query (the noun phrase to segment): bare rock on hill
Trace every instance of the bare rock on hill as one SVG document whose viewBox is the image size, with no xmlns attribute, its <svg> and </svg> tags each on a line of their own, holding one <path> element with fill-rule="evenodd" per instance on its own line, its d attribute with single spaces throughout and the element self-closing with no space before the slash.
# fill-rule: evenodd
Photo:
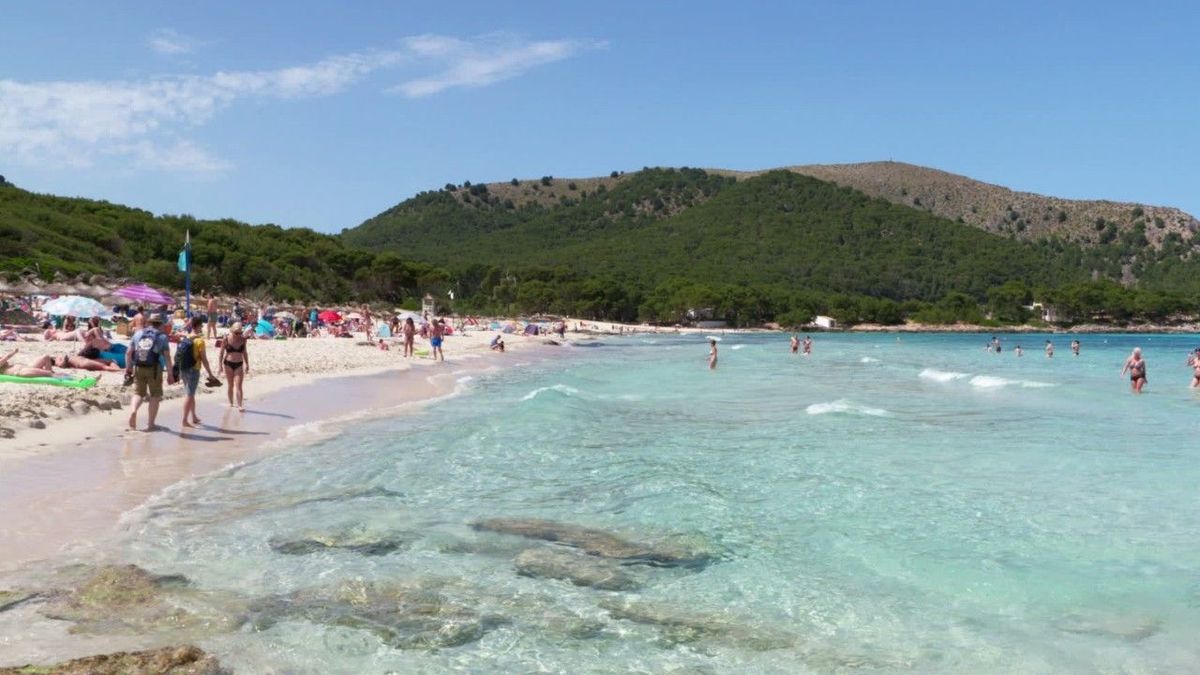
<svg viewBox="0 0 1200 675">
<path fill-rule="evenodd" d="M 0 675 L 228 675 L 229 671 L 222 668 L 216 658 L 194 646 L 188 645 L 136 652 L 122 652 L 86 657 L 50 666 L 28 666 L 0 669 Z"/>
<path fill-rule="evenodd" d="M 576 585 L 595 588 L 603 590 L 626 591 L 637 589 L 642 585 L 619 564 L 611 560 L 549 547 L 542 547 L 524 551 L 515 558 L 514 564 L 519 574 L 526 576 L 567 580 Z"/>
</svg>

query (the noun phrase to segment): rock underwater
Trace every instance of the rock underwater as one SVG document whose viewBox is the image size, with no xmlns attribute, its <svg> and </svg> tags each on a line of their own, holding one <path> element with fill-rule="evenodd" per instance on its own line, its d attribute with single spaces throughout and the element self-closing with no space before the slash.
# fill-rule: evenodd
<svg viewBox="0 0 1200 675">
<path fill-rule="evenodd" d="M 591 587 L 604 590 L 623 591 L 637 590 L 641 586 L 640 582 L 632 576 L 618 563 L 613 560 L 586 555 L 576 552 L 548 547 L 543 547 L 525 550 L 516 557 L 514 563 L 518 573 L 524 576 L 553 578 L 567 580 L 578 586 Z"/>
<path fill-rule="evenodd" d="M 470 525 L 476 530 L 500 533 L 565 544 L 579 549 L 593 556 L 616 559 L 628 564 L 643 564 L 657 566 L 702 569 L 714 560 L 714 554 L 703 549 L 666 543 L 650 544 L 630 541 L 607 531 L 543 519 L 529 518 L 492 518 L 474 522 Z"/>
</svg>

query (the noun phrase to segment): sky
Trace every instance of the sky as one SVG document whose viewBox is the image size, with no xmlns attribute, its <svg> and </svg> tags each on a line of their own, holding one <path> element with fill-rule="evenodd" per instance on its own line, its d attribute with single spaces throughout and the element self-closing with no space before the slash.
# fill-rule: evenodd
<svg viewBox="0 0 1200 675">
<path fill-rule="evenodd" d="M 1200 7 L 1187 2 L 942 2 L 852 1 L 728 2 L 678 1 L 401 3 L 392 1 L 320 2 L 93 2 L 14 0 L 5 4 L 0 25 L 0 175 L 30 191 L 101 199 L 165 213 L 340 232 L 424 190 L 450 183 L 507 181 L 512 178 L 589 177 L 654 165 L 750 170 L 811 163 L 843 163 L 891 159 L 929 166 L 1016 189 L 1069 198 L 1106 199 L 1175 206 L 1200 216 Z"/>
</svg>

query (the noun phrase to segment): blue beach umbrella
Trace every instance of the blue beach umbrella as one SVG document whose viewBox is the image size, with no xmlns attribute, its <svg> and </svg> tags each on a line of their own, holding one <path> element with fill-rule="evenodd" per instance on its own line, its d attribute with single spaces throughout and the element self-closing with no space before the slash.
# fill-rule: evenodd
<svg viewBox="0 0 1200 675">
<path fill-rule="evenodd" d="M 71 316 L 79 318 L 86 318 L 97 317 L 106 318 L 113 314 L 96 300 L 78 295 L 70 295 L 56 298 L 45 303 L 42 308 L 46 313 L 57 316 Z"/>
</svg>

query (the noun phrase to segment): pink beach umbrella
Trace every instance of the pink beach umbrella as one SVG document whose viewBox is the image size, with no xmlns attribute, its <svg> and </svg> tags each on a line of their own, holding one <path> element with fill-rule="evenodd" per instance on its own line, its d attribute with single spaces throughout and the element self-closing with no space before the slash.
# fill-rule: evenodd
<svg viewBox="0 0 1200 675">
<path fill-rule="evenodd" d="M 173 304 L 175 301 L 173 297 L 163 291 L 154 288 L 144 284 L 137 284 L 123 287 L 114 292 L 114 295 L 124 298 L 141 302 L 160 305 Z"/>
</svg>

